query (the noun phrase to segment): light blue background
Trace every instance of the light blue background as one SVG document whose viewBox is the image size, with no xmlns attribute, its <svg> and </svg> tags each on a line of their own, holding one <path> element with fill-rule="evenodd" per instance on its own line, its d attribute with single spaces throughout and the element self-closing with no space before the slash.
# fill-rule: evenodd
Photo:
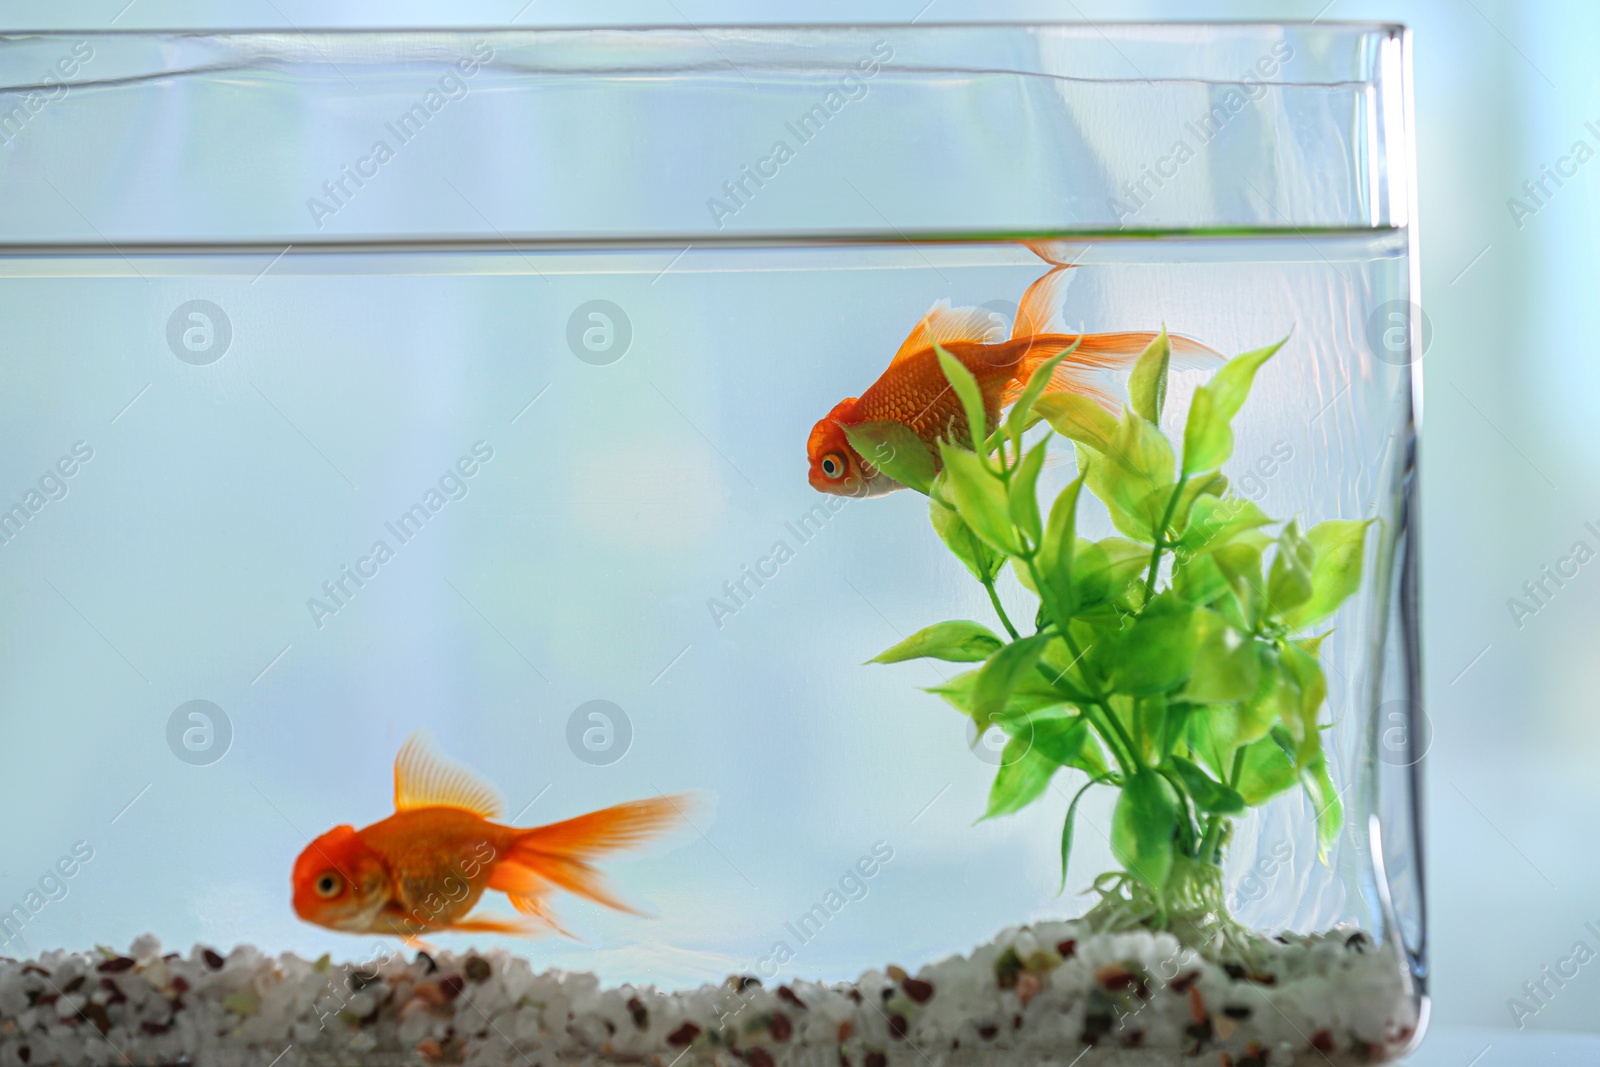
<svg viewBox="0 0 1600 1067">
<path fill-rule="evenodd" d="M 1596 544 L 1582 524 L 1600 520 L 1600 422 L 1593 418 L 1600 368 L 1593 356 L 1597 162 L 1591 162 L 1532 217 L 1514 222 L 1506 201 L 1581 138 L 1600 145 L 1584 122 L 1600 119 L 1599 8 L 1582 2 L 1525 4 L 1496 0 L 1375 3 L 1347 0 L 1264 3 L 975 0 L 877 0 L 807 4 L 652 0 L 630 3 L 523 1 L 338 5 L 310 0 L 179 2 L 106 0 L 84 4 L 8 3 L 0 18 L 5 28 L 116 28 L 458 25 L 544 25 L 1009 19 L 1309 18 L 1399 20 L 1415 29 L 1423 265 L 1422 303 L 1435 331 L 1428 355 L 1423 492 L 1426 650 L 1434 739 L 1427 772 L 1437 1022 L 1509 1027 L 1507 999 L 1566 955 L 1600 913 L 1600 775 L 1595 774 L 1600 682 L 1600 567 L 1590 565 L 1519 629 L 1506 602 L 1581 537 Z M 1600 975 L 1591 964 L 1565 985 L 1529 1028 L 1600 1030 Z M 31 873 L 0 869 L 0 892 L 9 900 Z"/>
</svg>

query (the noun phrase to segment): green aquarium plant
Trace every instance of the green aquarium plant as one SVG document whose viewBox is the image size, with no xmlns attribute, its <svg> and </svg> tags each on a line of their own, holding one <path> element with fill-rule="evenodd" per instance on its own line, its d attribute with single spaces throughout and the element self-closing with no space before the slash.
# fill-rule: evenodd
<svg viewBox="0 0 1600 1067">
<path fill-rule="evenodd" d="M 908 428 L 887 421 L 849 428 L 852 445 L 894 479 L 928 495 L 934 530 L 986 591 L 1004 633 L 966 619 L 930 625 L 874 658 L 880 664 L 926 657 L 979 665 L 931 689 L 972 720 L 978 737 L 996 726 L 1008 736 L 984 818 L 1014 813 L 1041 798 L 1058 770 L 1074 767 L 1088 776 L 1066 810 L 1060 841 L 1063 888 L 1080 800 L 1095 785 L 1118 790 L 1109 839 L 1121 868 L 1094 881 L 1101 899 L 1085 918 L 1096 930 L 1161 929 L 1212 955 L 1248 955 L 1251 937 L 1227 915 L 1220 866 L 1236 820 L 1299 784 L 1315 805 L 1319 854 L 1324 856 L 1341 827 L 1342 811 L 1323 749 L 1327 687 L 1319 652 L 1323 626 L 1360 584 L 1367 522 L 1332 520 L 1310 527 L 1276 520 L 1234 493 L 1220 470 L 1233 451 L 1232 421 L 1245 402 L 1257 372 L 1284 342 L 1232 358 L 1194 394 L 1179 443 L 1159 430 L 1172 352 L 1164 331 L 1139 357 L 1129 378 L 1129 403 L 1118 418 L 1084 396 L 1044 391 L 1061 356 L 1040 368 L 1003 421 L 984 408 L 979 388 L 963 365 L 940 348 L 938 358 L 972 425 L 986 430 L 975 443 L 965 432 L 940 441 L 938 460 Z M 1052 434 L 1075 443 L 1078 476 L 1043 510 L 1036 490 Z M 995 590 L 1006 567 L 1038 600 L 1033 619 L 1013 621 Z M 1077 535 L 1085 489 L 1103 505 L 1119 535 L 1092 542 Z M 1041 421 L 1050 427 L 1043 440 L 1025 441 L 1024 434 Z"/>
</svg>

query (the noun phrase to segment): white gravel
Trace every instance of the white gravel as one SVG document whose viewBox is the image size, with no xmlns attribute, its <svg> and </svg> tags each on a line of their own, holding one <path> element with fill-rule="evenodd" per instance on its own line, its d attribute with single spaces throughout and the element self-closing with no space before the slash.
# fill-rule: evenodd
<svg viewBox="0 0 1600 1067">
<path fill-rule="evenodd" d="M 939 1067 L 994 1063 L 1137 1067 L 1189 1062 L 1245 1067 L 1377 1063 L 1398 1055 L 1417 1022 L 1399 959 L 1352 929 L 1268 944 L 1259 973 L 1240 975 L 1203 960 L 1163 933 L 1087 934 L 1073 921 L 1010 929 L 974 952 L 925 966 L 912 978 L 896 967 L 865 972 L 856 983 L 763 985 L 750 978 L 673 993 L 629 985 L 602 990 L 595 975 L 533 971 L 528 961 L 501 951 L 394 958 L 375 964 L 341 965 L 239 947 L 224 957 L 207 948 L 163 956 L 155 937 L 138 938 L 125 955 L 50 953 L 31 961 L 0 960 L 0 1067 L 196 1064 L 210 1067 L 429 1064 L 535 1067 L 623 1063 L 655 1067 L 746 1064 L 750 1067 Z"/>
</svg>

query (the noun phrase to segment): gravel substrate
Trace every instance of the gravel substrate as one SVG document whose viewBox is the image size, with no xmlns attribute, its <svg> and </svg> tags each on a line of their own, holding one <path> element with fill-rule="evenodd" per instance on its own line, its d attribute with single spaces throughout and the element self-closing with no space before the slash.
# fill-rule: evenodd
<svg viewBox="0 0 1600 1067">
<path fill-rule="evenodd" d="M 1165 934 L 1087 934 L 1073 921 L 1003 931 L 992 943 L 907 974 L 898 967 L 866 972 L 855 984 L 763 984 L 749 977 L 670 994 L 632 985 L 603 990 L 595 975 L 534 971 L 527 960 L 504 953 L 417 955 L 358 965 L 340 965 L 238 947 L 226 956 L 205 948 L 163 956 L 154 937 L 138 938 L 126 955 L 53 953 L 32 961 L 0 960 L 0 1067 L 99 1064 L 241 1067 L 408 1064 L 540 1067 L 597 1064 L 859 1067 L 940 1067 L 990 1063 L 1136 1067 L 1188 1062 L 1243 1067 L 1377 1063 L 1397 1055 L 1417 1023 L 1396 956 L 1353 929 L 1269 943 L 1256 970 L 1206 963 Z"/>
</svg>

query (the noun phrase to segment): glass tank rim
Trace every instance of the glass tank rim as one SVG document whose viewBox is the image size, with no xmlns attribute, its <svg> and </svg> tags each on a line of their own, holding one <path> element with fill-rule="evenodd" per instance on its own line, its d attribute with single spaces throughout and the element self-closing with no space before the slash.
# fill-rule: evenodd
<svg viewBox="0 0 1600 1067">
<path fill-rule="evenodd" d="M 697 24 L 645 23 L 544 26 L 474 25 L 359 26 L 278 28 L 268 27 L 210 27 L 42 29 L 22 28 L 0 31 L 0 44 L 19 38 L 96 36 L 100 37 L 241 36 L 270 37 L 290 35 L 371 36 L 425 34 L 536 34 L 569 35 L 600 33 L 643 34 L 711 31 L 823 33 L 883 29 L 936 33 L 978 30 L 1074 30 L 1097 33 L 1108 29 L 1163 32 L 1204 28 L 1227 29 L 1295 29 L 1300 31 L 1397 34 L 1409 31 L 1406 23 L 1392 20 L 1329 19 L 1237 19 L 1104 20 L 1093 22 L 1066 20 L 966 20 L 922 23 L 913 21 L 701 23 Z"/>
<path fill-rule="evenodd" d="M 918 231 L 758 231 L 723 234 L 515 234 L 479 238 L 444 234 L 285 240 L 281 239 L 69 242 L 12 242 L 0 238 L 0 258 L 61 258 L 120 256 L 254 255 L 403 253 L 621 251 L 662 249 L 681 252 L 685 245 L 706 249 L 861 247 L 885 245 L 927 246 L 1011 243 L 1035 239 L 1131 244 L 1150 242 L 1197 240 L 1222 242 L 1320 238 L 1366 238 L 1407 233 L 1407 225 L 1382 224 L 1373 226 L 1161 228 L 1112 230 L 1092 227 L 1036 233 L 1029 231 L 922 232 Z"/>
</svg>

